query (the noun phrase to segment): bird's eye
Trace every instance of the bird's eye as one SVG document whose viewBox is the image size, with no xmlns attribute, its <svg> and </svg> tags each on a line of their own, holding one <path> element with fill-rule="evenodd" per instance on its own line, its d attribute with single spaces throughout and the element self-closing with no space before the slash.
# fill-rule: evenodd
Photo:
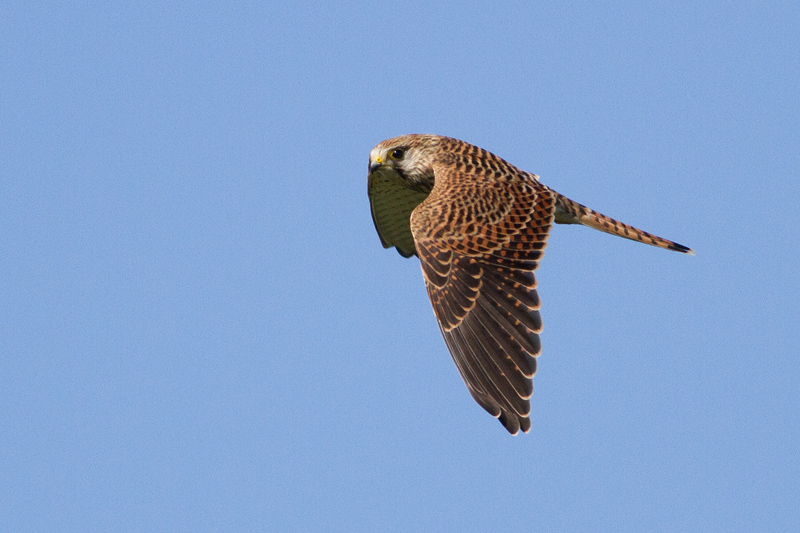
<svg viewBox="0 0 800 533">
<path fill-rule="evenodd" d="M 392 159 L 396 160 L 400 160 L 403 158 L 404 154 L 404 150 L 402 149 L 395 149 L 390 152 L 389 157 Z"/>
</svg>

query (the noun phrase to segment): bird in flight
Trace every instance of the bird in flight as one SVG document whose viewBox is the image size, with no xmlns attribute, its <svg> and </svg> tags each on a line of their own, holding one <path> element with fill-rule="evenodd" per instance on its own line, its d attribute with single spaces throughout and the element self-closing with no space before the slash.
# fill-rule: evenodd
<svg viewBox="0 0 800 533">
<path fill-rule="evenodd" d="M 530 431 L 530 401 L 533 391 L 532 379 L 537 369 L 536 357 L 540 354 L 542 323 L 534 273 L 543 254 L 552 224 L 580 224 L 611 234 L 682 253 L 694 254 L 690 248 L 614 220 L 567 198 L 541 183 L 537 175 L 521 170 L 484 149 L 453 138 L 434 135 L 411 134 L 385 140 L 372 149 L 369 158 L 368 192 L 374 224 L 384 248 L 395 247 L 403 257 L 419 256 L 427 291 L 444 340 L 468 389 L 479 405 L 500 421 L 511 434 Z"/>
</svg>

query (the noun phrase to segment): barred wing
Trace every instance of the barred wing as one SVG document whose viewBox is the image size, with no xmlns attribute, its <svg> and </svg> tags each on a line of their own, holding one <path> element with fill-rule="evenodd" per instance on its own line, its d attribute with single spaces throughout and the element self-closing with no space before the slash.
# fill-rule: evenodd
<svg viewBox="0 0 800 533">
<path fill-rule="evenodd" d="M 534 272 L 542 256 L 554 215 L 554 193 L 533 179 L 497 182 L 477 186 L 475 180 L 463 179 L 458 187 L 449 187 L 447 197 L 438 196 L 436 189 L 411 215 L 411 227 L 429 295 L 443 336 L 458 369 L 474 399 L 488 412 L 498 418 L 511 434 L 530 431 L 530 400 L 533 390 L 532 379 L 536 371 L 536 358 L 541 350 L 539 337 L 542 327 Z"/>
</svg>

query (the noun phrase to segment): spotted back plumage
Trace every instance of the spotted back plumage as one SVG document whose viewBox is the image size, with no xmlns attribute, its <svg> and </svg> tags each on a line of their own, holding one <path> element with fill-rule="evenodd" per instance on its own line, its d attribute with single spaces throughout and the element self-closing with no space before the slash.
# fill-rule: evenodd
<svg viewBox="0 0 800 533">
<path fill-rule="evenodd" d="M 384 247 L 395 246 L 403 256 L 418 255 L 430 300 L 449 351 L 472 396 L 488 412 L 499 419 L 511 434 L 530 431 L 530 404 L 537 357 L 541 351 L 539 334 L 543 328 L 534 272 L 541 260 L 552 222 L 584 224 L 642 242 L 681 251 L 689 249 L 610 219 L 562 196 L 540 183 L 537 176 L 519 169 L 486 150 L 452 138 L 429 135 L 407 135 L 381 142 L 370 153 L 369 194 L 374 222 Z"/>
</svg>

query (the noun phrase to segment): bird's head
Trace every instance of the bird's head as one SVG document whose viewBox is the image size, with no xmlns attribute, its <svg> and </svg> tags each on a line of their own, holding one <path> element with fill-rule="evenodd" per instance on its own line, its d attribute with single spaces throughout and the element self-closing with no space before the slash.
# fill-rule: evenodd
<svg viewBox="0 0 800 533">
<path fill-rule="evenodd" d="M 370 152 L 369 165 L 369 174 L 378 173 L 394 180 L 400 181 L 405 186 L 421 192 L 430 192 L 434 184 L 434 164 L 438 155 L 442 153 L 442 142 L 445 138 L 433 135 L 427 135 L 412 134 L 397 137 L 383 141 L 374 147 Z"/>
</svg>

